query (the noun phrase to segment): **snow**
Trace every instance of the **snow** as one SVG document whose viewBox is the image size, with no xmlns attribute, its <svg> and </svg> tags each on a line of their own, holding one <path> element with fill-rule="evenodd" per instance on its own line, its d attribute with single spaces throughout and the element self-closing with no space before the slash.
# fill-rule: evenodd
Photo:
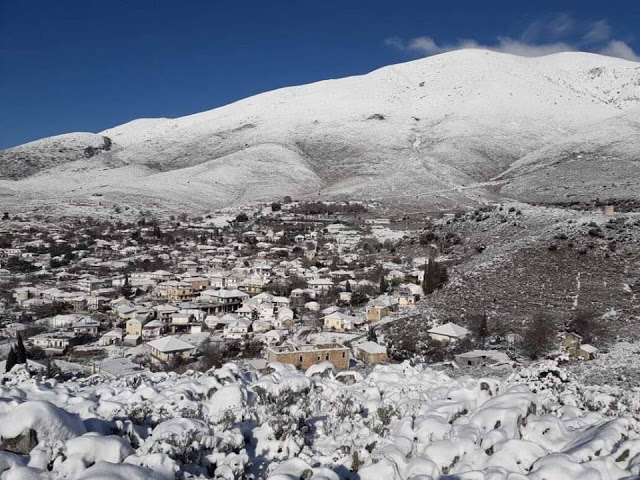
<svg viewBox="0 0 640 480">
<path fill-rule="evenodd" d="M 225 478 L 328 479 L 348 478 L 348 470 L 357 469 L 358 478 L 387 480 L 440 478 L 491 479 L 620 479 L 640 474 L 640 391 L 621 391 L 605 385 L 585 385 L 556 361 L 546 360 L 521 369 L 506 379 L 461 377 L 452 378 L 425 365 L 391 364 L 369 367 L 367 375 L 357 371 L 335 372 L 330 363 L 322 363 L 302 372 L 288 365 L 270 362 L 264 372 L 247 371 L 233 363 L 206 372 L 164 373 L 138 372 L 124 377 L 95 375 L 62 383 L 38 379 L 22 368 L 5 375 L 5 382 L 0 388 L 0 437 L 10 439 L 30 428 L 37 432 L 38 444 L 28 455 L 21 456 L 0 450 L 1 478 L 128 479 L 172 479 L 184 476 Z"/>
<path fill-rule="evenodd" d="M 162 352 L 174 352 L 178 351 L 189 350 L 195 348 L 194 346 L 176 337 L 169 336 L 167 337 L 160 338 L 147 343 L 151 347 L 156 349 Z"/>
<path fill-rule="evenodd" d="M 130 202 L 148 206 L 161 201 L 168 207 L 217 205 L 280 198 L 284 192 L 302 197 L 369 197 L 426 199 L 438 192 L 439 201 L 483 199 L 487 192 L 469 186 L 480 185 L 512 168 L 507 188 L 524 196 L 527 180 L 542 182 L 557 157 L 576 150 L 581 142 L 615 153 L 625 167 L 625 178 L 631 178 L 637 167 L 625 161 L 638 151 L 633 138 L 640 100 L 637 63 L 576 52 L 531 58 L 473 49 L 456 51 L 382 68 L 369 74 L 281 89 L 252 97 L 209 111 L 174 119 L 141 119 L 94 134 L 73 134 L 42 140 L 0 152 L 3 179 L 20 167 L 20 158 L 28 154 L 41 171 L 20 180 L 0 180 L 0 191 L 7 202 L 26 201 L 44 207 L 60 197 L 86 209 Z M 83 147 L 101 143 L 104 135 L 114 142 L 110 151 L 85 159 Z M 374 234 L 387 238 L 403 234 L 384 228 Z M 577 175 L 588 175 L 594 168 L 574 169 Z M 67 146 L 71 154 L 58 154 L 58 149 Z"/>
<path fill-rule="evenodd" d="M 60 439 L 65 440 L 84 434 L 86 430 L 80 418 L 62 409 L 47 401 L 36 400 L 23 402 L 0 417 L 0 438 L 15 438 L 31 428 L 37 433 L 39 443 L 44 442 L 49 442 Z"/>
</svg>

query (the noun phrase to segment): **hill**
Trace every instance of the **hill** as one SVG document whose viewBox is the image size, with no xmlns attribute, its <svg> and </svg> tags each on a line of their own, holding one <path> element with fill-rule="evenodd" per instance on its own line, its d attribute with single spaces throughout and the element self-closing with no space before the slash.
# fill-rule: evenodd
<svg viewBox="0 0 640 480">
<path fill-rule="evenodd" d="M 72 134 L 44 139 L 0 152 L 0 197 L 8 204 L 45 204 L 61 200 L 89 205 L 130 204 L 147 207 L 200 209 L 291 195 L 318 198 L 377 198 L 410 203 L 418 201 L 436 206 L 484 201 L 502 195 L 524 200 L 596 195 L 605 188 L 610 196 L 638 195 L 626 182 L 640 171 L 637 160 L 640 107 L 640 67 L 637 63 L 591 54 L 573 52 L 530 58 L 480 50 L 461 50 L 380 69 L 365 75 L 286 88 L 251 97 L 211 111 L 174 119 L 141 119 L 94 134 Z M 590 174 L 605 169 L 603 176 Z"/>
</svg>

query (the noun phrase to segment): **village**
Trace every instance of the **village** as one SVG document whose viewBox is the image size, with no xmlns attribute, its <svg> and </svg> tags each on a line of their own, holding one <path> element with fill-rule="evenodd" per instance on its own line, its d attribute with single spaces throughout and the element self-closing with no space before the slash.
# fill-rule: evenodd
<svg viewBox="0 0 640 480">
<path fill-rule="evenodd" d="M 288 363 L 302 370 L 328 362 L 337 370 L 366 369 L 368 365 L 408 359 L 389 330 L 403 328 L 402 320 L 419 317 L 428 326 L 428 340 L 433 362 L 445 362 L 450 369 L 483 366 L 509 369 L 522 357 L 522 337 L 538 337 L 546 332 L 504 332 L 488 346 L 486 315 L 478 314 L 475 319 L 433 319 L 423 310 L 431 295 L 448 282 L 447 266 L 456 264 L 456 240 L 447 245 L 429 242 L 430 237 L 408 223 L 378 216 L 375 205 L 360 202 L 300 203 L 286 199 L 281 203 L 255 205 L 234 211 L 218 211 L 204 217 L 158 219 L 142 217 L 135 222 L 108 221 L 89 218 L 51 224 L 11 217 L 6 213 L 0 235 L 1 326 L 2 372 L 25 360 L 30 368 L 60 375 L 87 375 L 99 373 L 118 377 L 142 371 L 205 369 L 231 361 L 245 362 L 262 371 L 272 362 Z M 591 360 L 599 351 L 573 331 L 550 333 L 559 350 L 576 359 Z M 417 244 L 419 256 L 399 255 L 400 244 Z M 445 213 L 435 222 L 449 219 L 455 214 Z M 410 342 L 412 331 L 403 332 Z"/>
</svg>

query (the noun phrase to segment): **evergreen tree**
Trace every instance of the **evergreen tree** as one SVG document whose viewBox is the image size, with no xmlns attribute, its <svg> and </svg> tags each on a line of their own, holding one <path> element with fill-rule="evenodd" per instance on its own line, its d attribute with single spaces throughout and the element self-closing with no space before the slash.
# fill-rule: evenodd
<svg viewBox="0 0 640 480">
<path fill-rule="evenodd" d="M 367 340 L 377 343 L 378 341 L 377 335 L 374 328 L 372 327 L 371 326 L 368 330 L 367 336 Z"/>
<path fill-rule="evenodd" d="M 485 349 L 486 340 L 489 335 L 488 326 L 488 318 L 486 312 L 484 310 L 482 314 L 471 315 L 469 323 L 469 327 L 476 337 L 479 344 L 481 348 Z"/>
<path fill-rule="evenodd" d="M 436 283 L 434 273 L 436 267 L 434 262 L 431 258 L 424 266 L 424 275 L 422 287 L 425 295 L 431 294 L 436 288 Z"/>
<path fill-rule="evenodd" d="M 348 292 L 352 292 L 351 283 L 348 279 L 346 282 L 345 291 Z"/>
<path fill-rule="evenodd" d="M 128 274 L 125 274 L 125 277 L 123 285 L 121 288 L 121 294 L 126 298 L 131 298 L 133 295 L 133 290 L 131 286 L 130 285 L 129 278 Z"/>
<path fill-rule="evenodd" d="M 16 357 L 16 363 L 21 364 L 26 364 L 27 362 L 27 353 L 21 337 L 19 333 L 17 336 L 17 343 L 15 351 Z"/>
<path fill-rule="evenodd" d="M 385 274 L 383 274 L 380 279 L 380 293 L 383 294 L 387 292 L 388 288 L 388 284 L 384 275 Z"/>
<path fill-rule="evenodd" d="M 6 362 L 6 367 L 5 372 L 10 372 L 13 367 L 18 363 L 17 361 L 17 357 L 16 352 L 13 346 L 12 346 L 9 352 Z"/>
<path fill-rule="evenodd" d="M 440 288 L 448 281 L 448 272 L 446 267 L 440 265 L 430 258 L 425 266 L 423 283 L 422 285 L 424 294 L 427 295 Z"/>
</svg>

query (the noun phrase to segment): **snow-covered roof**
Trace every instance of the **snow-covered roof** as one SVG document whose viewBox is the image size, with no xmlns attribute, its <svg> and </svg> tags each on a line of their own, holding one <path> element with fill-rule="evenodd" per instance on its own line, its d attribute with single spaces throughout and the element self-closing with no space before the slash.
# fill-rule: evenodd
<svg viewBox="0 0 640 480">
<path fill-rule="evenodd" d="M 589 344 L 583 344 L 578 348 L 583 351 L 587 353 L 596 353 L 599 351 L 598 348 L 595 347 Z"/>
<path fill-rule="evenodd" d="M 155 349 L 164 353 L 168 353 L 178 351 L 190 350 L 195 348 L 194 346 L 178 338 L 170 336 L 160 338 L 147 343 L 151 347 Z"/>
<path fill-rule="evenodd" d="M 467 329 L 452 322 L 447 322 L 449 323 L 430 329 L 428 333 L 433 334 L 455 338 L 460 338 L 465 336 L 471 333 Z"/>
<path fill-rule="evenodd" d="M 382 346 L 375 342 L 371 341 L 367 341 L 356 345 L 357 348 L 367 353 L 372 354 L 386 354 L 386 347 Z"/>
</svg>

